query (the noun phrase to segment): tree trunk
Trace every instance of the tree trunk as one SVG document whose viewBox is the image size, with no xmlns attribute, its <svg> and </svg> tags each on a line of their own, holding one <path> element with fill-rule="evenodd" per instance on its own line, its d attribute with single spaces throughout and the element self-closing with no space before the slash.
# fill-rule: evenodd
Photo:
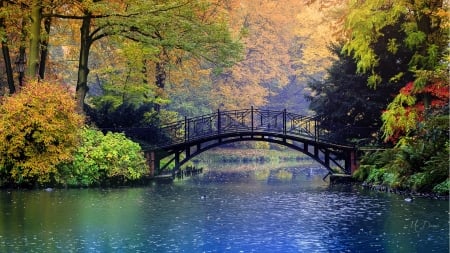
<svg viewBox="0 0 450 253">
<path fill-rule="evenodd" d="M 45 74 L 46 62 L 48 54 L 48 50 L 49 40 L 51 25 L 51 18 L 47 17 L 49 18 L 45 18 L 44 23 L 44 27 L 46 34 L 45 38 L 41 41 L 42 46 L 41 51 L 40 57 L 39 72 L 39 77 L 40 79 L 44 79 Z"/>
<path fill-rule="evenodd" d="M 15 93 L 15 88 L 13 76 L 13 72 L 11 62 L 8 44 L 7 43 L 7 38 L 5 34 L 5 38 L 0 38 L 2 42 L 1 41 L 2 48 L 2 52 L 4 60 L 6 72 L 7 80 L 10 95 L 11 94 Z M 6 28 L 4 22 L 4 18 L 0 18 L 0 30 L 5 31 L 6 31 Z M 0 3 L 0 7 L 3 7 L 3 0 L 1 0 Z"/>
<path fill-rule="evenodd" d="M 92 43 L 92 39 L 90 35 L 91 13 L 86 13 L 87 14 L 83 19 L 82 25 L 80 30 L 81 32 L 81 42 L 79 59 L 78 76 L 77 84 L 76 89 L 76 96 L 78 111 L 83 113 L 84 109 L 84 100 L 86 95 L 88 91 L 87 80 L 89 72 L 88 64 L 90 47 Z"/>
<path fill-rule="evenodd" d="M 4 60 L 6 71 L 7 80 L 9 91 L 10 95 L 11 94 L 15 93 L 15 87 L 14 83 L 13 72 L 10 58 L 9 49 L 6 40 L 2 40 L 2 52 Z"/>
<path fill-rule="evenodd" d="M 26 53 L 26 48 L 25 46 L 27 42 L 28 38 L 28 33 L 26 28 L 27 26 L 27 18 L 22 18 L 21 27 L 21 34 L 19 52 L 18 63 L 17 61 L 18 67 L 18 79 L 20 88 L 23 84 L 23 82 L 25 75 Z M 23 10 L 26 7 L 22 6 Z"/>
<path fill-rule="evenodd" d="M 165 86 L 166 76 L 165 64 L 161 61 L 156 63 L 156 86 L 159 88 L 157 92 L 156 97 L 157 99 L 160 95 L 161 96 Z M 156 102 L 154 107 L 156 112 L 160 113 L 161 105 Z"/>
<path fill-rule="evenodd" d="M 35 78 L 38 73 L 39 58 L 40 48 L 40 38 L 42 14 L 42 0 L 33 0 L 31 12 L 31 16 L 30 39 L 29 57 L 28 66 L 28 70 L 27 74 L 29 78 Z"/>
</svg>

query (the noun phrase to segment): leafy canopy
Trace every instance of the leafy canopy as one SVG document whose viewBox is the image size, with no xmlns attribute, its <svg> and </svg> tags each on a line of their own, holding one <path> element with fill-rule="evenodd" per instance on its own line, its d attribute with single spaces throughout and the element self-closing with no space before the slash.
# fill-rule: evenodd
<svg viewBox="0 0 450 253">
<path fill-rule="evenodd" d="M 448 19 L 449 13 L 443 1 L 427 1 L 423 0 L 413 1 L 361 1 L 351 0 L 350 9 L 346 22 L 346 27 L 350 35 L 347 42 L 344 46 L 343 50 L 354 57 L 357 63 L 357 71 L 370 74 L 368 81 L 369 86 L 375 86 L 382 82 L 385 77 L 386 69 L 381 65 L 386 65 L 394 69 L 398 62 L 404 62 L 408 64 L 408 70 L 400 69 L 390 74 L 389 80 L 400 80 L 408 84 L 394 99 L 383 114 L 383 129 L 386 139 L 397 138 L 399 134 L 410 134 L 417 128 L 417 124 L 425 115 L 429 111 L 448 104 L 448 100 L 436 106 L 435 101 L 440 100 L 445 101 L 449 94 L 435 94 L 436 91 L 448 90 L 448 61 L 449 57 L 448 42 L 449 23 Z M 389 55 L 398 56 L 401 50 L 409 50 L 409 54 L 403 54 L 394 61 L 386 62 L 381 61 Z M 388 41 L 384 47 L 376 43 L 380 40 Z M 394 28 L 398 32 L 392 31 L 388 27 Z M 399 32 L 405 35 L 398 38 Z M 426 109 L 417 110 L 420 106 Z"/>
<path fill-rule="evenodd" d="M 358 72 L 369 73 L 368 84 L 375 86 L 382 80 L 378 68 L 380 65 L 380 59 L 386 54 L 396 54 L 399 48 L 408 48 L 412 53 L 410 57 L 406 59 L 399 59 L 407 62 L 411 71 L 417 74 L 416 79 L 420 79 L 420 74 L 415 71 L 421 70 L 433 70 L 438 65 L 444 51 L 447 47 L 448 29 L 449 25 L 448 18 L 448 14 L 442 1 L 427 1 L 423 0 L 413 1 L 390 1 L 386 0 L 376 1 L 367 1 L 351 0 L 349 12 L 345 24 L 349 35 L 348 40 L 343 49 L 347 53 L 356 59 Z M 388 40 L 388 44 L 382 51 L 376 52 L 374 44 L 381 38 Z M 400 24 L 399 30 L 395 33 L 388 34 L 382 30 L 390 26 L 394 26 Z M 406 33 L 405 38 L 400 39 L 393 37 L 399 33 Z"/>
</svg>

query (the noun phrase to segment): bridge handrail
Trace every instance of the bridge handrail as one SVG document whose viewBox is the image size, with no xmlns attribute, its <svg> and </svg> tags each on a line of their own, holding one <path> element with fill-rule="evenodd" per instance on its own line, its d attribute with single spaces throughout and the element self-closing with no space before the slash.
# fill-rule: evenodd
<svg viewBox="0 0 450 253">
<path fill-rule="evenodd" d="M 226 134 L 250 132 L 251 133 L 266 132 L 283 135 L 292 135 L 315 141 L 327 142 L 337 144 L 331 140 L 327 139 L 328 131 L 320 127 L 320 116 L 316 115 L 304 115 L 288 112 L 285 110 L 280 111 L 278 110 L 260 109 L 252 107 L 248 109 L 228 110 L 222 111 L 218 110 L 213 113 L 203 115 L 176 121 L 163 125 L 159 128 L 157 145 L 161 147 L 178 144 L 212 136 L 217 136 Z"/>
<path fill-rule="evenodd" d="M 346 128 L 341 128 L 336 131 L 330 131 L 320 125 L 321 120 L 321 115 L 304 115 L 288 112 L 285 110 L 276 110 L 260 109 L 252 107 L 248 109 L 229 110 L 219 111 L 190 118 L 186 117 L 182 120 L 174 121 L 159 127 L 141 127 L 129 128 L 101 129 L 104 131 L 124 132 L 129 137 L 139 140 L 141 144 L 151 149 L 164 148 L 176 145 L 213 137 L 222 138 L 235 134 L 251 136 L 261 134 L 271 134 L 274 136 L 282 137 L 299 138 L 313 142 L 327 143 L 331 145 L 343 147 L 351 147 L 356 145 L 346 142 L 341 142 L 331 137 L 337 133 L 345 132 Z"/>
</svg>

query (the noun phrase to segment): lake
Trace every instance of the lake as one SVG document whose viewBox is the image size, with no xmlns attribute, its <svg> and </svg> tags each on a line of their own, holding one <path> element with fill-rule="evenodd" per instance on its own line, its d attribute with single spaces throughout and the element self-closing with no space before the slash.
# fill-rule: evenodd
<svg viewBox="0 0 450 253">
<path fill-rule="evenodd" d="M 220 168 L 211 168 L 201 175 L 169 183 L 153 183 L 147 187 L 108 189 L 35 190 L 31 191 L 22 190 L 0 191 L 0 252 L 284 252 L 449 252 L 449 202 L 445 200 L 415 199 L 407 203 L 404 196 L 368 191 L 356 187 L 340 186 L 330 186 L 322 178 L 327 172 L 319 168 L 279 168 L 273 169 L 253 167 L 241 170 L 228 165 Z"/>
</svg>

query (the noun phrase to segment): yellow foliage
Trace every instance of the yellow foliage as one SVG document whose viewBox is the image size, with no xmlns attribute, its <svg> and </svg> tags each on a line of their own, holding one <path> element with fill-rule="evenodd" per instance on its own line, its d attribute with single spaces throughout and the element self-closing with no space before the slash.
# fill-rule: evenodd
<svg viewBox="0 0 450 253">
<path fill-rule="evenodd" d="M 8 172 L 13 180 L 17 183 L 37 181 L 41 183 L 50 181 L 52 174 L 57 173 L 56 166 L 62 162 L 69 161 L 72 157 L 72 153 L 78 143 L 78 132 L 84 121 L 82 116 L 76 113 L 75 101 L 69 94 L 67 89 L 60 85 L 43 82 L 32 82 L 24 86 L 21 91 L 9 97 L 3 98 L 0 108 L 0 169 Z"/>
</svg>

